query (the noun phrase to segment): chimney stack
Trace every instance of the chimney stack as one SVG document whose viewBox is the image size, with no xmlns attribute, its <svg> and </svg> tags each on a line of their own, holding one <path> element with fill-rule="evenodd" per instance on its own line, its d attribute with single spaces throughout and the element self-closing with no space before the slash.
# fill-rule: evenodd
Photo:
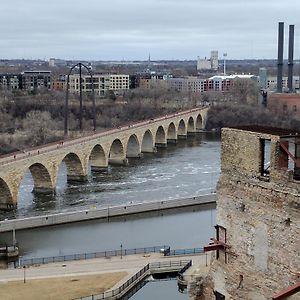
<svg viewBox="0 0 300 300">
<path fill-rule="evenodd" d="M 277 91 L 278 93 L 282 93 L 282 86 L 283 68 L 283 53 L 284 35 L 284 24 L 283 22 L 279 22 L 278 33 L 278 52 L 277 71 Z"/>
<path fill-rule="evenodd" d="M 293 92 L 293 68 L 294 50 L 294 25 L 289 25 L 289 41 L 288 60 L 288 88 L 289 92 Z"/>
</svg>

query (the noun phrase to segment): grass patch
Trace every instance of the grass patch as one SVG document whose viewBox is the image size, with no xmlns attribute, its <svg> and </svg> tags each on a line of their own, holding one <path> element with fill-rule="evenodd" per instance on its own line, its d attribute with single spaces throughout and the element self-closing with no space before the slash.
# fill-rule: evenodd
<svg viewBox="0 0 300 300">
<path fill-rule="evenodd" d="M 57 300 L 64 299 L 70 299 L 101 293 L 109 289 L 128 274 L 125 272 L 114 273 L 82 276 L 73 276 L 56 278 L 38 279 L 26 280 L 26 284 L 22 281 L 11 281 L 3 283 L 0 283 L 0 299 L 13 300 L 19 299 L 26 300 L 31 300 L 40 299 L 38 300 L 49 299 Z"/>
</svg>

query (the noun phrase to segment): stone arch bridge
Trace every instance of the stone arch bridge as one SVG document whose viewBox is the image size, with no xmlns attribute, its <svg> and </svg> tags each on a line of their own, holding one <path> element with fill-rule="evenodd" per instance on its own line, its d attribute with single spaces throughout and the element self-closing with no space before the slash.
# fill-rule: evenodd
<svg viewBox="0 0 300 300">
<path fill-rule="evenodd" d="M 98 133 L 96 132 L 90 135 L 75 139 L 69 139 L 62 142 L 48 144 L 42 147 L 32 149 L 10 155 L 0 157 L 0 210 L 7 210 L 14 209 L 17 205 L 18 194 L 21 182 L 25 174 L 29 169 L 33 178 L 34 185 L 33 192 L 47 194 L 55 192 L 59 167 L 63 161 L 66 165 L 67 169 L 67 181 L 72 182 L 76 181 L 81 182 L 86 180 L 90 166 L 93 172 L 100 172 L 106 170 L 109 164 L 119 164 L 126 165 L 128 162 L 128 158 L 141 157 L 142 153 L 151 152 L 155 152 L 157 147 L 167 147 L 167 143 L 176 143 L 178 139 L 184 139 L 189 135 L 193 135 L 198 131 L 205 127 L 207 108 L 196 108 L 194 109 L 165 116 L 124 126 L 108 131 Z"/>
</svg>

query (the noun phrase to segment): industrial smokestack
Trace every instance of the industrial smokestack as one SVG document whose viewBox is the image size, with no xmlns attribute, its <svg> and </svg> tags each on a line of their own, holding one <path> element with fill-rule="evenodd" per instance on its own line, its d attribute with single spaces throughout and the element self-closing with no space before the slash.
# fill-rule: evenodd
<svg viewBox="0 0 300 300">
<path fill-rule="evenodd" d="M 284 35 L 284 24 L 283 22 L 279 22 L 278 33 L 278 51 L 277 70 L 277 91 L 278 93 L 282 93 L 282 85 L 283 67 L 283 53 Z"/>
<path fill-rule="evenodd" d="M 288 60 L 288 86 L 289 92 L 292 92 L 293 90 L 293 68 L 294 50 L 294 25 L 289 25 L 289 41 Z"/>
</svg>

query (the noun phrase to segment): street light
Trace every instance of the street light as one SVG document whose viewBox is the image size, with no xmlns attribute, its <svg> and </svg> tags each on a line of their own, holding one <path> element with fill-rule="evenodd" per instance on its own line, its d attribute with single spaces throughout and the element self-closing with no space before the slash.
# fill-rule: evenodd
<svg viewBox="0 0 300 300">
<path fill-rule="evenodd" d="M 121 260 L 122 258 L 122 249 L 123 245 L 121 243 L 120 247 L 121 251 Z"/>
<path fill-rule="evenodd" d="M 70 76 L 73 70 L 77 67 L 79 68 L 79 86 L 80 92 L 79 96 L 80 100 L 80 105 L 79 126 L 81 132 L 82 130 L 82 110 L 83 112 L 82 103 L 82 66 L 86 69 L 89 74 L 91 79 L 92 91 L 93 112 L 93 129 L 95 132 L 96 128 L 96 113 L 95 100 L 94 83 L 93 74 L 90 69 L 89 67 L 82 63 L 79 63 L 72 66 L 67 76 L 66 95 L 65 101 L 64 118 L 64 135 L 67 136 L 68 134 L 68 122 L 69 98 Z"/>
</svg>

